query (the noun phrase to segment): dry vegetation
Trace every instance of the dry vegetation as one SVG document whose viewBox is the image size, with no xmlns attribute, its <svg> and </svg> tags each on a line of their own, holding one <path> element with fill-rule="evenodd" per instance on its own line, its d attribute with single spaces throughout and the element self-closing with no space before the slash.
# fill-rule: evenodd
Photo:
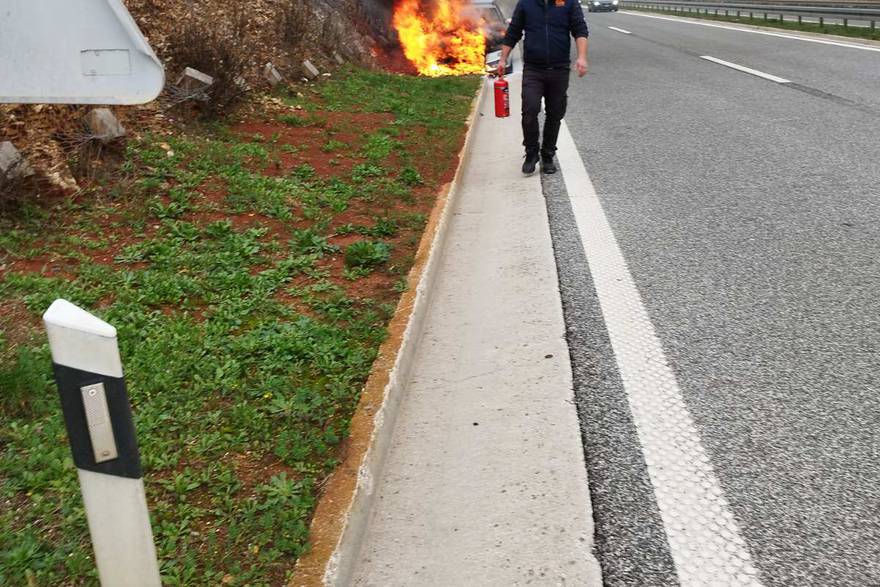
<svg viewBox="0 0 880 587">
<path fill-rule="evenodd" d="M 134 139 L 146 132 L 169 134 L 179 122 L 206 115 L 212 117 L 226 115 L 239 104 L 248 91 L 267 86 L 261 72 L 266 62 L 272 62 L 287 79 L 300 79 L 303 59 L 309 59 L 323 71 L 332 69 L 334 51 L 350 62 L 373 65 L 373 44 L 359 0 L 341 0 L 332 4 L 319 0 L 247 0 L 127 0 L 129 9 L 156 52 L 165 63 L 169 85 L 168 92 L 157 101 L 146 106 L 113 108 Z M 87 107 L 35 105 L 0 105 L 0 141 L 11 141 L 25 156 L 38 174 L 33 180 L 4 191 L 0 199 L 13 200 L 23 197 L 44 197 L 53 191 L 74 192 L 87 185 L 95 166 L 106 165 L 94 156 L 95 149 L 81 123 Z M 176 106 L 173 85 L 182 69 L 189 65 L 217 79 L 210 93 L 211 100 L 186 109 Z"/>
</svg>

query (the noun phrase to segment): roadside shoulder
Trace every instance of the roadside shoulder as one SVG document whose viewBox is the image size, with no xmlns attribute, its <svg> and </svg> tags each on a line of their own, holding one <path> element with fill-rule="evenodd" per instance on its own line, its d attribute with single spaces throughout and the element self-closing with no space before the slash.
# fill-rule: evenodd
<svg viewBox="0 0 880 587">
<path fill-rule="evenodd" d="M 450 212 L 457 195 L 461 171 L 471 152 L 471 137 L 485 92 L 484 84 L 473 102 L 467 124 L 469 131 L 459 158 L 459 166 L 454 181 L 439 194 L 424 231 L 413 266 L 407 279 L 407 290 L 403 293 L 388 328 L 389 335 L 379 352 L 352 420 L 344 460 L 327 482 L 310 527 L 310 551 L 298 559 L 290 587 L 344 584 L 360 546 L 368 515 L 375 497 L 375 482 L 382 471 L 402 394 L 412 368 L 416 345 L 422 333 L 424 318 L 440 257 L 447 234 Z"/>
</svg>

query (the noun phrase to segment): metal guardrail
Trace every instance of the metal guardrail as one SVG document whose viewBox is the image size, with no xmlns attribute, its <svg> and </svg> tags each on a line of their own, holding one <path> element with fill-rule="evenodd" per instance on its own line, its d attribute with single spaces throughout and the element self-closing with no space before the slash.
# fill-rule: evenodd
<svg viewBox="0 0 880 587">
<path fill-rule="evenodd" d="M 844 27 L 849 26 L 849 20 L 867 21 L 871 29 L 875 29 L 877 20 L 880 20 L 880 8 L 837 6 L 805 6 L 774 4 L 754 4 L 721 2 L 709 3 L 668 0 L 622 0 L 619 4 L 623 7 L 658 9 L 667 9 L 673 12 L 722 15 L 740 17 L 747 13 L 751 19 L 756 14 L 763 14 L 764 20 L 769 20 L 769 16 L 777 16 L 781 22 L 785 16 L 797 16 L 799 24 L 804 16 L 818 17 L 820 26 L 825 24 L 825 18 L 841 20 Z"/>
</svg>

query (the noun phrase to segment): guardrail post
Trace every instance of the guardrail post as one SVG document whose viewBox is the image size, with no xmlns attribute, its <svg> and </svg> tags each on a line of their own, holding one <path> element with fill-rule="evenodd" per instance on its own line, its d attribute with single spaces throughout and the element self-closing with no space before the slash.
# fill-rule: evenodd
<svg viewBox="0 0 880 587">
<path fill-rule="evenodd" d="M 848 25 L 848 20 L 847 18 L 843 18 L 843 25 L 845 29 Z"/>
<path fill-rule="evenodd" d="M 870 28 L 871 30 L 875 30 L 876 26 L 876 24 L 874 20 L 871 20 L 870 23 Z"/>
<path fill-rule="evenodd" d="M 824 18 L 825 17 L 821 16 L 819 18 L 819 23 L 820 27 L 824 27 Z"/>
<path fill-rule="evenodd" d="M 801 25 L 802 25 L 802 15 L 798 15 L 798 24 Z"/>
<path fill-rule="evenodd" d="M 60 299 L 54 302 L 43 316 L 52 356 L 54 371 L 74 463 L 77 470 L 100 580 L 104 587 L 161 587 L 161 581 L 146 502 L 142 473 L 129 400 L 127 395 L 115 328 L 71 303 Z"/>
</svg>

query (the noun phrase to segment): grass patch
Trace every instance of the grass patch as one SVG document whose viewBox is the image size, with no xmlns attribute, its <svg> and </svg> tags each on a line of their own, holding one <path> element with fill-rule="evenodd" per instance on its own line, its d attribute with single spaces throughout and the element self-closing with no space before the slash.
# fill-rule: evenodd
<svg viewBox="0 0 880 587">
<path fill-rule="evenodd" d="M 733 14 L 710 14 L 705 12 L 687 11 L 682 12 L 673 9 L 636 6 L 628 4 L 624 7 L 629 10 L 664 14 L 758 26 L 762 26 L 786 30 L 809 32 L 875 40 L 880 40 L 880 29 L 873 29 L 865 27 L 845 26 L 838 24 L 825 24 L 780 20 L 778 14 L 774 16 L 772 12 L 768 13 L 766 20 L 763 12 L 756 12 L 750 17 L 747 11 L 741 11 L 741 16 L 735 16 L 735 10 L 730 10 Z"/>
<path fill-rule="evenodd" d="M 327 122 L 324 118 L 319 115 L 312 113 L 308 113 L 303 115 L 283 115 L 279 117 L 279 120 L 286 125 L 293 127 L 324 126 Z"/>
<path fill-rule="evenodd" d="M 326 153 L 330 153 L 342 150 L 347 148 L 349 146 L 345 143 L 337 140 L 331 139 L 326 143 L 322 146 L 321 150 Z"/>
<path fill-rule="evenodd" d="M 298 556 L 308 548 L 308 526 L 323 481 L 338 463 L 340 446 L 400 292 L 437 187 L 454 166 L 477 79 L 422 79 L 351 69 L 298 99 L 307 114 L 276 116 L 277 127 L 264 135 L 219 124 L 197 126 L 178 136 L 146 136 L 128 144 L 121 181 L 74 200 L 21 207 L 14 217 L 0 217 L 0 498 L 0 585 L 93 584 L 97 581 L 85 517 L 51 373 L 51 361 L 38 316 L 59 296 L 89 309 L 117 327 L 143 462 L 147 493 L 164 585 L 282 585 Z M 332 127 L 349 112 L 390 114 L 356 147 L 333 140 L 309 127 Z M 308 157 L 329 145 L 342 171 L 334 175 Z M 342 234 L 363 235 L 364 241 L 333 244 Z M 425 151 L 425 136 L 437 136 Z"/>
<path fill-rule="evenodd" d="M 369 268 L 377 266 L 387 262 L 390 257 L 391 252 L 391 248 L 387 243 L 376 241 L 359 241 L 348 246 L 345 251 L 345 264 L 350 268 Z"/>
<path fill-rule="evenodd" d="M 390 75 L 380 72 L 362 72 L 357 75 L 347 76 L 336 84 L 322 86 L 320 92 L 326 109 L 332 111 L 389 113 L 394 115 L 398 125 L 419 124 L 432 128 L 460 128 L 461 120 L 456 116 L 450 116 L 452 112 L 462 113 L 462 104 L 469 105 L 476 82 L 474 77 L 442 78 L 421 78 L 399 75 Z"/>
<path fill-rule="evenodd" d="M 366 158 L 372 161 L 381 161 L 385 159 L 395 150 L 400 149 L 402 145 L 397 141 L 384 132 L 378 132 L 368 137 L 367 141 L 362 151 L 362 155 Z"/>
</svg>

